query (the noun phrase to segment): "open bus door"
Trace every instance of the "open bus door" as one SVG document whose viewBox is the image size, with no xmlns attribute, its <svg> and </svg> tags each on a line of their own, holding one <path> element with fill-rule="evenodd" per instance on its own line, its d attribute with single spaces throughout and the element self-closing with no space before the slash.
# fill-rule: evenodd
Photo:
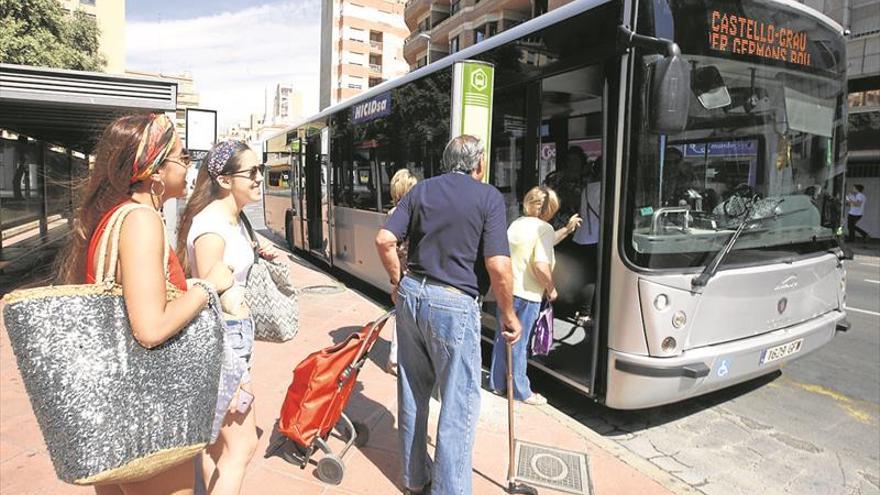
<svg viewBox="0 0 880 495">
<path fill-rule="evenodd" d="M 308 251 L 314 255 L 329 263 L 331 250 L 330 242 L 329 193 L 329 170 L 325 144 L 323 143 L 326 130 L 307 137 L 305 163 L 305 168 L 307 240 Z"/>
<path fill-rule="evenodd" d="M 539 185 L 553 187 L 563 204 L 559 214 L 551 222 L 555 229 L 561 228 L 572 214 L 590 210 L 594 216 L 580 228 L 590 228 L 591 236 L 581 231 L 576 239 L 571 235 L 557 245 L 554 279 L 559 295 L 554 305 L 555 318 L 553 344 L 548 356 L 532 356 L 528 363 L 590 396 L 596 395 L 596 368 L 601 350 L 599 312 L 604 291 L 599 289 L 601 230 L 603 214 L 601 191 L 605 169 L 602 157 L 604 147 L 603 124 L 605 84 L 602 64 L 594 64 L 524 84 L 496 89 L 494 101 L 493 142 L 491 181 L 501 191 L 506 203 L 509 223 L 522 215 L 523 198 L 530 189 Z M 493 325 L 485 335 L 493 335 L 497 324 L 493 318 L 486 318 L 483 323 Z M 593 204 L 589 206 L 582 200 L 585 191 L 590 191 Z M 495 317 L 493 304 L 484 308 Z"/>
<path fill-rule="evenodd" d="M 295 138 L 298 144 L 293 147 L 295 151 L 291 156 L 290 182 L 293 207 L 292 208 L 291 216 L 285 224 L 289 230 L 288 241 L 291 247 L 306 250 L 305 219 L 304 197 L 305 195 L 304 162 L 305 157 L 304 148 L 304 144 L 301 139 Z"/>
</svg>

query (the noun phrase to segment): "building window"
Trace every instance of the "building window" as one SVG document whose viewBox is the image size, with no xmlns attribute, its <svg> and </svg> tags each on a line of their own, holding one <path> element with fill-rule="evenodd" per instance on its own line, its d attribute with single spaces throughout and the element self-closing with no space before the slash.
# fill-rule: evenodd
<svg viewBox="0 0 880 495">
<path fill-rule="evenodd" d="M 427 65 L 427 58 L 426 56 L 418 59 L 417 62 L 416 68 L 420 68 L 426 65 Z"/>
<path fill-rule="evenodd" d="M 497 34 L 498 28 L 497 22 L 489 22 L 477 28 L 474 32 L 474 42 L 478 43 L 481 41 Z"/>
<path fill-rule="evenodd" d="M 450 4 L 450 16 L 455 15 L 460 9 L 461 5 L 461 0 L 453 0 Z"/>
<path fill-rule="evenodd" d="M 385 81 L 384 80 L 384 79 L 380 77 L 370 77 L 368 83 L 370 88 L 378 85 Z"/>
<path fill-rule="evenodd" d="M 455 36 L 457 37 L 452 38 L 449 43 L 449 50 L 450 54 L 455 53 L 460 50 L 459 49 L 459 36 Z"/>
</svg>

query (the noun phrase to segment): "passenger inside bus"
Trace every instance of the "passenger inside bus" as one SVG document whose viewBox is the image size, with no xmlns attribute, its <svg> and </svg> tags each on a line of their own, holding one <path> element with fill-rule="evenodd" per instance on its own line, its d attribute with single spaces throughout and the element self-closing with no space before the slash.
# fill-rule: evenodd
<svg viewBox="0 0 880 495">
<path fill-rule="evenodd" d="M 554 305 L 559 314 L 583 318 L 585 324 L 591 321 L 597 280 L 598 251 L 597 247 L 600 227 L 599 214 L 601 195 L 601 183 L 599 177 L 601 170 L 601 156 L 588 162 L 585 152 L 578 146 L 571 146 L 566 153 L 563 169 L 549 173 L 544 183 L 558 192 L 561 202 L 561 208 L 550 224 L 560 229 L 573 214 L 578 213 L 583 220 L 581 225 L 570 238 L 565 239 L 556 248 L 557 262 L 554 274 L 559 295 Z"/>
</svg>

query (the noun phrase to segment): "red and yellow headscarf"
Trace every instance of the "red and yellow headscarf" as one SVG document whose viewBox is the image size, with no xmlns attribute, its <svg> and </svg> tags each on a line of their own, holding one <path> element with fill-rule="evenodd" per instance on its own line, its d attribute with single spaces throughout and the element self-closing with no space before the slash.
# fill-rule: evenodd
<svg viewBox="0 0 880 495">
<path fill-rule="evenodd" d="M 166 114 L 153 114 L 142 135 L 135 157 L 132 168 L 132 177 L 129 183 L 133 184 L 147 179 L 152 175 L 166 158 L 179 138 L 175 132 L 174 124 Z"/>
</svg>

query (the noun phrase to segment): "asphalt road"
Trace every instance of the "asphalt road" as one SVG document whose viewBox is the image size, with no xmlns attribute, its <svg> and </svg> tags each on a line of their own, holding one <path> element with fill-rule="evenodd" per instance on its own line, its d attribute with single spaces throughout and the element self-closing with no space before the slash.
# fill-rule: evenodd
<svg viewBox="0 0 880 495">
<path fill-rule="evenodd" d="M 699 492 L 710 494 L 880 494 L 880 316 L 880 258 L 859 256 L 847 264 L 848 318 L 852 325 L 848 332 L 840 334 L 827 346 L 790 364 L 780 372 L 722 391 L 673 405 L 637 412 L 613 411 L 579 397 L 564 387 L 542 378 L 537 385 L 553 404 L 592 429 L 676 476 Z"/>
</svg>

